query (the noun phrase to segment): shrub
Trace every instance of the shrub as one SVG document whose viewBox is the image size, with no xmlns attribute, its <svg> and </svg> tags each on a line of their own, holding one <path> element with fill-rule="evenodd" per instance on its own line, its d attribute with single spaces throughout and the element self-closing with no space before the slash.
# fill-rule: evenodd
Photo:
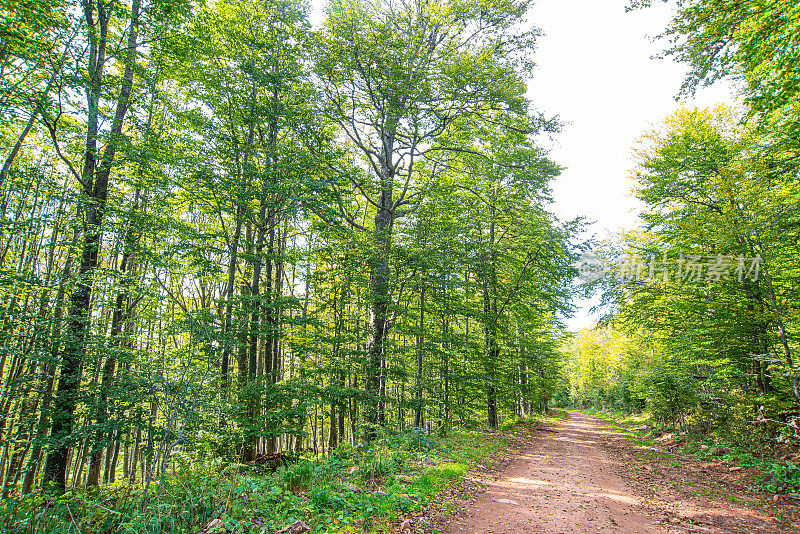
<svg viewBox="0 0 800 534">
<path fill-rule="evenodd" d="M 367 481 L 376 479 L 387 475 L 393 472 L 394 468 L 394 464 L 389 460 L 378 457 L 373 457 L 373 458 L 364 463 L 361 464 L 359 471 L 361 478 Z"/>
<path fill-rule="evenodd" d="M 437 443 L 430 436 L 428 432 L 424 429 L 416 427 L 412 427 L 397 435 L 392 440 L 394 448 L 410 451 L 425 452 L 437 448 Z"/>
<path fill-rule="evenodd" d="M 800 466 L 790 463 L 785 464 L 771 463 L 767 470 L 767 476 L 763 484 L 764 490 L 774 493 L 795 493 L 800 491 Z"/>
</svg>

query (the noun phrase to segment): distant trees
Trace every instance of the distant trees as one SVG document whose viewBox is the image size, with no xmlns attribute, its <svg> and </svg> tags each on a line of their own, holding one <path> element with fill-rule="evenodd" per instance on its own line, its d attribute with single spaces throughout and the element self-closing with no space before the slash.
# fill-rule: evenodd
<svg viewBox="0 0 800 534">
<path fill-rule="evenodd" d="M 342 0 L 331 4 L 321 39 L 316 71 L 321 80 L 328 115 L 339 127 L 366 167 L 365 173 L 351 174 L 353 187 L 364 196 L 366 212 L 374 213 L 369 230 L 372 234 L 369 257 L 371 303 L 369 353 L 365 388 L 372 402 L 366 406 L 365 421 L 370 428 L 382 424 L 385 417 L 380 400 L 386 339 L 393 322 L 390 317 L 391 292 L 389 259 L 395 222 L 413 210 L 424 197 L 429 181 L 436 178 L 419 173 L 421 161 L 436 159 L 442 152 L 464 150 L 475 151 L 478 147 L 450 144 L 446 134 L 457 121 L 479 124 L 491 122 L 494 109 L 523 110 L 524 84 L 519 76 L 536 33 L 532 30 L 520 30 L 516 22 L 528 8 L 527 0 L 517 2 L 457 3 L 431 4 L 425 1 L 391 3 Z M 489 424 L 496 427 L 496 418 L 490 416 Z M 368 430 L 368 437 L 374 437 L 374 430 Z M 428 172 L 436 174 L 435 165 Z M 350 217 L 350 223 L 361 226 Z"/>
<path fill-rule="evenodd" d="M 627 334 L 625 343 L 633 346 L 633 359 L 609 367 L 619 374 L 602 387 L 612 404 L 630 404 L 619 396 L 620 388 L 633 384 L 635 397 L 646 404 L 667 423 L 685 423 L 687 417 L 727 422 L 723 428 L 744 438 L 760 410 L 762 417 L 791 424 L 798 402 L 798 373 L 793 319 L 796 253 L 787 244 L 795 240 L 796 179 L 772 173 L 775 163 L 766 140 L 754 125 L 740 122 L 731 111 L 721 106 L 713 110 L 680 110 L 642 140 L 637 171 L 633 171 L 639 197 L 645 204 L 643 232 L 629 236 L 622 244 L 627 253 L 618 258 L 618 270 L 636 254 L 643 267 L 636 277 L 620 272 L 606 281 L 609 298 L 617 310 L 610 324 Z M 578 362 L 583 362 L 589 353 L 578 346 Z M 580 381 L 587 374 L 575 371 L 574 378 Z M 788 427 L 773 429 L 783 433 Z"/>
</svg>

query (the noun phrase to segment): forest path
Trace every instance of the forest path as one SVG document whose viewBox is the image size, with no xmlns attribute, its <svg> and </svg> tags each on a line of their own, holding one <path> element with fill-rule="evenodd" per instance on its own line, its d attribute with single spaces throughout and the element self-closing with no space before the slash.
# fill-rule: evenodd
<svg viewBox="0 0 800 534">
<path fill-rule="evenodd" d="M 442 528 L 442 534 L 559 534 L 601 532 L 646 533 L 753 533 L 794 532 L 781 529 L 755 501 L 737 497 L 736 502 L 730 501 L 723 481 L 692 465 L 701 463 L 691 459 L 676 464 L 672 456 L 671 468 L 650 459 L 626 437 L 610 428 L 602 419 L 571 410 L 563 420 L 535 432 L 529 447 L 490 480 L 481 479 L 482 489 L 458 502 L 459 510 Z M 691 491 L 703 489 L 706 482 L 717 492 Z M 715 492 L 718 498 L 707 497 Z"/>
</svg>

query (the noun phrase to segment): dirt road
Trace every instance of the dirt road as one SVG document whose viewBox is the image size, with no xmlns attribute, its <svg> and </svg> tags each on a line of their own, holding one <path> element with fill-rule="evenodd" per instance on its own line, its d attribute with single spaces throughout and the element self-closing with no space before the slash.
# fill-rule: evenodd
<svg viewBox="0 0 800 534">
<path fill-rule="evenodd" d="M 658 464 L 648 465 L 646 456 L 641 460 L 627 438 L 615 432 L 600 418 L 570 411 L 564 420 L 536 432 L 527 450 L 500 472 L 488 479 L 481 479 L 482 489 L 460 500 L 459 510 L 442 529 L 443 534 L 516 534 L 520 533 L 555 534 L 602 532 L 651 533 L 698 532 L 717 534 L 727 533 L 790 532 L 775 525 L 762 509 L 754 510 L 731 502 L 725 498 L 711 499 L 694 490 L 690 496 L 675 489 L 676 485 L 688 484 L 695 488 L 701 483 L 689 481 L 685 477 L 695 472 L 691 466 L 678 465 L 683 477 L 677 482 L 661 472 Z M 640 470 L 647 475 L 641 483 L 631 472 Z M 675 513 L 675 503 L 682 503 L 681 514 Z M 709 477 L 699 473 L 708 483 Z M 720 487 L 712 480 L 712 487 Z M 710 513 L 713 518 L 704 520 Z"/>
</svg>

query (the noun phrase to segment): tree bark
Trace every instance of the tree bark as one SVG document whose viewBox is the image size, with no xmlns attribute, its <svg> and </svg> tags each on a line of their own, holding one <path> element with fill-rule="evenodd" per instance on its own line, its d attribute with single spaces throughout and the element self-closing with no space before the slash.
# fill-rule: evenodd
<svg viewBox="0 0 800 534">
<path fill-rule="evenodd" d="M 370 255 L 370 284 L 371 306 L 367 363 L 365 387 L 367 397 L 364 412 L 366 427 L 364 435 L 365 441 L 370 442 L 377 437 L 377 429 L 384 419 L 382 411 L 381 390 L 390 295 L 389 270 L 389 258 L 391 251 L 391 242 L 395 211 L 393 197 L 394 165 L 392 161 L 396 120 L 387 120 L 382 137 L 380 180 L 381 191 L 373 222 L 373 249 Z"/>
<path fill-rule="evenodd" d="M 485 367 L 486 371 L 487 421 L 490 428 L 497 428 L 498 424 L 496 380 L 496 364 L 499 360 L 500 350 L 498 343 L 497 277 L 496 264 L 495 239 L 494 207 L 492 207 L 492 217 L 489 228 L 489 260 L 485 268 L 488 270 L 484 288 L 485 341 L 486 359 Z"/>
</svg>

